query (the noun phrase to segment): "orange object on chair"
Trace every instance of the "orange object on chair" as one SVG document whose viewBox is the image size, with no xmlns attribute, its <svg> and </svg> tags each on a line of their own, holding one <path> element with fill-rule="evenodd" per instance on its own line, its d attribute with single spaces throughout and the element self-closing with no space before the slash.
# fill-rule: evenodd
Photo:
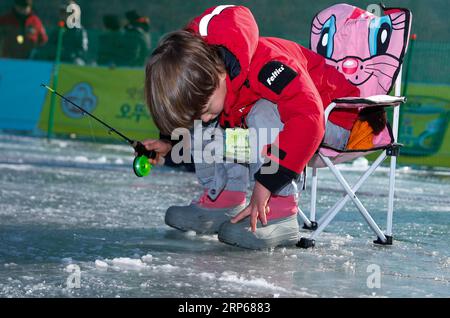
<svg viewBox="0 0 450 318">
<path fill-rule="evenodd" d="M 354 125 L 351 131 L 347 145 L 347 150 L 365 150 L 373 148 L 373 136 L 374 138 L 373 130 L 367 121 L 357 120 Z"/>
</svg>

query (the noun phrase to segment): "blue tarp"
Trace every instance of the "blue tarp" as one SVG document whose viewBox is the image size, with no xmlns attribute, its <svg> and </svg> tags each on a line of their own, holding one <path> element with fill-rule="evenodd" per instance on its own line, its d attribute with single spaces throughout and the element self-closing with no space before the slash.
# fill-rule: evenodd
<svg viewBox="0 0 450 318">
<path fill-rule="evenodd" d="M 45 100 L 46 90 L 40 87 L 40 83 L 49 83 L 51 76 L 53 64 L 49 62 L 43 62 L 23 60 L 5 59 L 0 59 L 0 129 L 6 129 L 26 131 L 33 131 L 37 126 Z"/>
</svg>

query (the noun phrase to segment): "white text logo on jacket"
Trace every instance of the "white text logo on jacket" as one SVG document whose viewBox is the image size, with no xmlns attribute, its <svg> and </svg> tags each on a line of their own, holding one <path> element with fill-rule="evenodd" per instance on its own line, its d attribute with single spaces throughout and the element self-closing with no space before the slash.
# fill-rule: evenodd
<svg viewBox="0 0 450 318">
<path fill-rule="evenodd" d="M 263 66 L 259 72 L 258 77 L 259 82 L 276 94 L 280 95 L 284 88 L 288 86 L 298 75 L 295 71 L 288 66 L 284 64 L 279 61 L 274 60 L 268 62 Z"/>
<path fill-rule="evenodd" d="M 272 84 L 276 79 L 285 69 L 284 70 L 284 65 L 281 65 L 281 67 L 276 69 L 276 70 L 272 72 L 271 76 L 268 79 L 267 77 L 267 82 L 269 85 L 273 85 Z"/>
</svg>

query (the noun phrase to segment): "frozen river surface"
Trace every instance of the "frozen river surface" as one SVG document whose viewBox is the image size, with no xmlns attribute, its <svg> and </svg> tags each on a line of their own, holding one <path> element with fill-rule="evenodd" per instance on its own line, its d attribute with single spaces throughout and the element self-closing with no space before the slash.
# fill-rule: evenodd
<svg viewBox="0 0 450 318">
<path fill-rule="evenodd" d="M 431 174 L 403 168 L 398 170 L 394 220 L 394 245 L 389 247 L 375 246 L 372 242 L 375 237 L 353 205 L 348 204 L 318 240 L 315 249 L 280 248 L 270 251 L 247 251 L 219 243 L 216 236 L 199 236 L 174 230 L 164 224 L 164 212 L 171 205 L 187 204 L 202 192 L 194 174 L 164 167 L 155 169 L 148 178 L 136 178 L 131 170 L 132 154 L 127 146 L 54 140 L 50 143 L 41 139 L 0 134 L 0 297 L 374 297 L 450 297 L 450 177 L 444 174 Z M 387 201 L 387 169 L 382 169 L 361 189 L 360 198 L 384 229 Z M 318 210 L 324 212 L 342 194 L 329 171 L 320 170 Z M 343 173 L 353 182 L 361 173 L 353 166 L 342 166 Z M 309 210 L 309 194 L 301 193 L 301 209 Z M 379 287 L 371 275 L 380 269 Z"/>
</svg>

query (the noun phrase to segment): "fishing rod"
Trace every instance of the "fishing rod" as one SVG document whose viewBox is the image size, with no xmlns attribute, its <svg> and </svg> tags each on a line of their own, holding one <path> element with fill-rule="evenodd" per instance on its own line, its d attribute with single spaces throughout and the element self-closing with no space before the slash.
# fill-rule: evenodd
<svg viewBox="0 0 450 318">
<path fill-rule="evenodd" d="M 150 173 L 152 166 L 149 161 L 149 159 L 156 159 L 156 152 L 152 150 L 147 150 L 145 146 L 141 142 L 133 140 L 129 138 L 97 117 L 91 113 L 70 100 L 53 89 L 45 84 L 40 85 L 45 88 L 54 94 L 55 94 L 78 109 L 82 111 L 83 114 L 86 114 L 109 129 L 109 132 L 113 132 L 123 139 L 134 149 L 137 154 L 133 162 L 133 169 L 136 176 L 141 177 L 147 176 Z"/>
</svg>

